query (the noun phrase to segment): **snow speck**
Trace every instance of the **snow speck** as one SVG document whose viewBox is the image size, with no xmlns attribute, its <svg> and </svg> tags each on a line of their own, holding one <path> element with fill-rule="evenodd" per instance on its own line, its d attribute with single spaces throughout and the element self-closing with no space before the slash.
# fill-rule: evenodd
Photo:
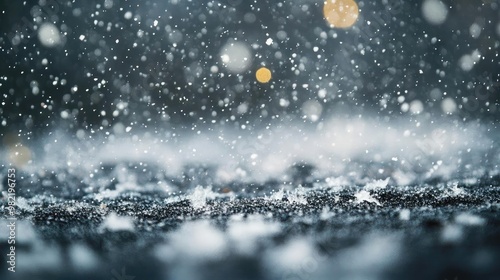
<svg viewBox="0 0 500 280">
<path fill-rule="evenodd" d="M 286 40 L 288 36 L 286 32 L 282 30 L 280 31 L 278 31 L 277 34 L 276 33 L 278 39 L 282 41 Z"/>
<path fill-rule="evenodd" d="M 441 107 L 444 113 L 449 114 L 451 114 L 455 112 L 457 108 L 457 107 L 456 103 L 453 98 L 449 97 L 448 97 L 444 99 L 441 104 Z"/>
<path fill-rule="evenodd" d="M 198 209 L 202 208 L 206 205 L 207 199 L 214 199 L 217 195 L 212 191 L 211 187 L 204 188 L 201 186 L 197 186 L 194 191 L 189 197 L 191 201 L 193 208 Z"/>
<path fill-rule="evenodd" d="M 338 261 L 340 266 L 344 269 L 349 272 L 349 276 L 341 279 L 383 279 L 383 277 L 373 276 L 379 274 L 384 270 L 384 268 L 393 263 L 403 254 L 400 238 L 394 235 L 389 235 L 377 234 L 373 233 L 366 236 L 359 245 L 353 247 L 339 253 Z"/>
<path fill-rule="evenodd" d="M 458 184 L 455 184 L 445 192 L 445 196 L 446 195 L 454 197 L 457 196 L 461 196 L 465 194 L 465 192 L 463 188 L 458 187 Z"/>
<path fill-rule="evenodd" d="M 105 0 L 104 2 L 104 6 L 106 9 L 110 9 L 112 8 L 114 3 L 113 0 Z"/>
<path fill-rule="evenodd" d="M 307 100 L 302 106 L 302 111 L 304 115 L 304 117 L 314 122 L 318 121 L 321 115 L 323 108 L 321 104 L 318 101 L 314 100 Z"/>
<path fill-rule="evenodd" d="M 368 202 L 375 203 L 380 206 L 381 205 L 379 201 L 375 198 L 371 196 L 371 195 L 368 191 L 364 190 L 362 190 L 355 194 L 355 199 L 356 197 L 355 203 L 361 203 L 365 201 Z"/>
<path fill-rule="evenodd" d="M 318 97 L 322 99 L 326 98 L 327 93 L 326 89 L 320 89 L 318 92 Z"/>
<path fill-rule="evenodd" d="M 461 226 L 453 224 L 449 224 L 444 227 L 441 233 L 441 238 L 443 242 L 448 243 L 453 243 L 457 242 L 461 240 L 463 236 L 463 230 Z"/>
<path fill-rule="evenodd" d="M 257 18 L 256 18 L 255 14 L 251 13 L 246 13 L 243 18 L 245 22 L 251 24 L 255 22 Z"/>
<path fill-rule="evenodd" d="M 219 72 L 219 70 L 218 66 L 214 65 L 210 67 L 210 72 L 214 74 Z"/>
<path fill-rule="evenodd" d="M 18 208 L 23 210 L 32 211 L 36 208 L 35 207 L 30 205 L 28 201 L 25 198 L 21 197 L 17 197 L 16 200 L 17 204 L 16 202 Z M 0 187 L 0 192 L 1 190 L 1 185 Z"/>
<path fill-rule="evenodd" d="M 307 204 L 306 193 L 306 189 L 301 186 L 299 186 L 289 194 L 287 198 L 288 198 L 289 202 L 294 203 L 306 205 Z"/>
<path fill-rule="evenodd" d="M 84 245 L 80 244 L 74 244 L 69 249 L 69 257 L 73 266 L 79 270 L 84 271 L 90 271 L 94 269 L 99 265 L 99 261 L 93 251 L 88 247 Z"/>
<path fill-rule="evenodd" d="M 390 179 L 389 177 L 384 180 L 376 180 L 372 182 L 366 184 L 364 189 L 367 190 L 372 190 L 385 189 L 388 184 Z"/>
<path fill-rule="evenodd" d="M 58 29 L 54 24 L 50 23 L 43 23 L 39 28 L 38 33 L 38 37 L 40 41 L 41 44 L 46 47 L 54 47 L 60 44 L 61 44 L 61 35 Z"/>
<path fill-rule="evenodd" d="M 172 30 L 168 35 L 168 39 L 170 43 L 175 44 L 176 44 L 180 43 L 183 39 L 183 35 L 181 31 L 177 30 Z"/>
<path fill-rule="evenodd" d="M 262 238 L 270 236 L 277 233 L 281 230 L 280 223 L 265 221 L 263 216 L 259 215 L 251 215 L 245 220 L 240 219 L 242 215 L 234 215 L 231 219 L 228 225 L 228 236 L 234 241 L 234 245 L 236 249 L 240 254 L 251 255 L 258 249 L 258 241 Z"/>
<path fill-rule="evenodd" d="M 281 201 L 283 199 L 284 195 L 284 190 L 283 188 L 278 191 L 273 193 L 270 198 L 272 199 L 270 200 L 276 200 Z"/>
<path fill-rule="evenodd" d="M 408 112 L 410 106 L 409 104 L 405 102 L 405 104 L 404 102 L 401 106 L 401 111 L 404 112 Z"/>
<path fill-rule="evenodd" d="M 410 215 L 411 213 L 409 209 L 402 209 L 399 213 L 399 219 L 402 221 L 408 221 L 410 219 Z"/>
<path fill-rule="evenodd" d="M 128 11 L 124 14 L 124 17 L 125 19 L 130 20 L 131 19 L 133 15 L 132 12 Z"/>
<path fill-rule="evenodd" d="M 481 58 L 481 53 L 476 49 L 470 54 L 466 54 L 461 57 L 459 62 L 459 66 L 461 67 L 463 71 L 470 71 L 474 66 Z"/>
<path fill-rule="evenodd" d="M 486 222 L 484 218 L 468 213 L 462 213 L 455 217 L 455 222 L 462 225 L 469 226 L 480 226 L 485 224 Z"/>
<path fill-rule="evenodd" d="M 444 23 L 447 17 L 448 13 L 448 9 L 444 3 L 438 0 L 425 0 L 422 6 L 422 10 L 423 16 L 430 24 L 437 25 Z"/>
<path fill-rule="evenodd" d="M 106 229 L 110 231 L 134 231 L 135 229 L 134 225 L 133 220 L 131 217 L 123 216 L 119 216 L 115 213 L 110 213 L 104 220 L 100 226 L 100 230 L 104 230 Z"/>
<path fill-rule="evenodd" d="M 330 218 L 335 216 L 335 213 L 329 210 L 331 209 L 327 206 L 323 208 L 320 215 L 320 219 L 322 220 L 326 220 L 330 219 Z"/>
<path fill-rule="evenodd" d="M 410 104 L 410 108 L 409 108 L 411 113 L 414 114 L 418 114 L 422 113 L 424 108 L 423 103 L 419 100 L 413 100 Z"/>
<path fill-rule="evenodd" d="M 175 257 L 184 257 L 191 260 L 197 261 L 209 259 L 217 259 L 221 257 L 227 248 L 226 238 L 222 231 L 213 226 L 207 221 L 197 221 L 185 223 L 179 230 L 172 233 L 170 236 L 171 245 L 175 253 Z"/>
<path fill-rule="evenodd" d="M 325 181 L 326 185 L 334 191 L 337 191 L 341 189 L 342 187 L 350 184 L 349 180 L 344 177 L 329 177 L 325 179 Z"/>
<path fill-rule="evenodd" d="M 274 250 L 270 250 L 267 257 L 268 261 L 267 262 L 269 265 L 285 271 L 292 270 L 300 269 L 304 262 L 304 260 L 310 259 L 317 255 L 312 243 L 308 240 L 304 238 L 298 238 L 290 241 L 282 246 L 277 248 Z"/>
<path fill-rule="evenodd" d="M 469 30 L 471 37 L 476 38 L 478 38 L 480 36 L 482 29 L 480 25 L 476 23 L 474 23 L 470 26 Z"/>
<path fill-rule="evenodd" d="M 247 44 L 233 40 L 229 40 L 223 47 L 220 53 L 220 57 L 223 64 L 225 65 L 229 72 L 236 73 L 241 73 L 247 70 L 250 65 L 252 61 L 251 52 L 249 47 Z"/>
</svg>

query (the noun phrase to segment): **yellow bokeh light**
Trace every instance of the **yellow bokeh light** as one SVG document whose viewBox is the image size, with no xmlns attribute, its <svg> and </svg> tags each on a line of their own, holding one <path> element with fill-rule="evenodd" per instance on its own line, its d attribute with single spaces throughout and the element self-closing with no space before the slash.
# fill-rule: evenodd
<svg viewBox="0 0 500 280">
<path fill-rule="evenodd" d="M 18 167 L 22 167 L 29 163 L 30 162 L 32 158 L 32 154 L 30 149 L 26 147 L 18 145 L 19 146 L 15 146 L 9 147 L 9 159 L 14 166 Z"/>
<path fill-rule="evenodd" d="M 327 21 L 332 27 L 341 28 L 347 28 L 352 26 L 356 22 L 359 15 L 358 4 L 353 0 L 326 0 L 324 4 L 323 11 L 324 16 Z"/>
<path fill-rule="evenodd" d="M 258 82 L 263 83 L 267 83 L 271 80 L 272 76 L 272 75 L 271 71 L 268 68 L 264 67 L 260 67 L 256 72 L 256 78 Z"/>
</svg>

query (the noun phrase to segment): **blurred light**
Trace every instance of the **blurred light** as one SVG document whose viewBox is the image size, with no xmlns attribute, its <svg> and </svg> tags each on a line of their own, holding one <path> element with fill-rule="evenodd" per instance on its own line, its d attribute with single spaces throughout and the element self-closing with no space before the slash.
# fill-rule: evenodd
<svg viewBox="0 0 500 280">
<path fill-rule="evenodd" d="M 183 39 L 183 35 L 181 31 L 177 30 L 171 30 L 168 34 L 168 38 L 169 42 L 173 44 L 177 44 L 181 42 Z"/>
<path fill-rule="evenodd" d="M 459 61 L 459 65 L 462 70 L 467 72 L 473 69 L 474 66 L 480 61 L 482 56 L 480 52 L 476 49 L 470 54 L 466 54 L 461 57 Z"/>
<path fill-rule="evenodd" d="M 223 47 L 221 51 L 220 56 L 222 62 L 231 73 L 237 73 L 235 74 L 241 73 L 247 70 L 251 63 L 252 59 L 251 55 L 251 51 L 248 45 L 242 42 L 237 41 L 233 40 L 229 40 Z"/>
<path fill-rule="evenodd" d="M 449 97 L 443 100 L 441 104 L 441 107 L 444 113 L 449 114 L 451 114 L 455 112 L 457 108 L 456 102 L 455 102 L 453 98 Z"/>
<path fill-rule="evenodd" d="M 321 104 L 318 101 L 314 100 L 309 100 L 302 104 L 302 111 L 305 117 L 314 122 L 318 121 L 321 115 L 323 108 Z"/>
<path fill-rule="evenodd" d="M 105 0 L 104 2 L 104 6 L 106 9 L 110 9 L 112 8 L 114 3 L 113 4 L 113 0 Z"/>
<path fill-rule="evenodd" d="M 12 164 L 17 167 L 21 167 L 27 164 L 31 161 L 32 157 L 30 149 L 26 147 L 17 145 L 18 146 L 13 146 L 9 147 L 8 153 L 9 155 L 9 159 Z"/>
<path fill-rule="evenodd" d="M 343 28 L 347 28 L 352 26 L 356 22 L 359 15 L 358 5 L 355 1 L 351 0 L 328 0 L 324 2 L 323 13 L 325 18 L 332 27 Z"/>
<path fill-rule="evenodd" d="M 469 28 L 469 30 L 471 37 L 476 38 L 478 38 L 480 36 L 482 29 L 482 27 L 477 23 L 473 23 Z"/>
<path fill-rule="evenodd" d="M 423 103 L 419 100 L 413 100 L 410 104 L 410 112 L 413 114 L 419 114 L 423 112 L 424 108 L 424 107 Z"/>
<path fill-rule="evenodd" d="M 17 167 L 22 167 L 30 162 L 32 158 L 32 151 L 28 148 L 23 146 L 21 142 L 21 138 L 18 134 L 12 133 L 7 133 L 2 140 L 2 141 L 7 148 L 7 155 L 9 163 Z"/>
<path fill-rule="evenodd" d="M 50 23 L 43 23 L 40 27 L 38 31 L 38 37 L 42 45 L 46 47 L 54 47 L 62 43 L 61 37 L 60 33 L 58 29 L 54 24 Z"/>
<path fill-rule="evenodd" d="M 422 12 L 423 16 L 430 24 L 437 25 L 444 23 L 447 17 L 448 13 L 448 9 L 444 3 L 438 0 L 427 0 L 423 3 L 422 8 Z"/>
<path fill-rule="evenodd" d="M 263 83 L 267 83 L 271 80 L 272 76 L 272 75 L 271 71 L 267 68 L 266 67 L 262 67 L 256 71 L 256 78 L 258 82 Z"/>
</svg>

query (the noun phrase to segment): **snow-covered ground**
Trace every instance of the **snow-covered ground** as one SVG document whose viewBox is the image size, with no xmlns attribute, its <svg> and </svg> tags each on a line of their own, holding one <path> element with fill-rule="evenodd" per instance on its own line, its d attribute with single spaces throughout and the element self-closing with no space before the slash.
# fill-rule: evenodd
<svg viewBox="0 0 500 280">
<path fill-rule="evenodd" d="M 181 279 L 211 279 L 228 275 L 235 278 L 254 279 L 331 279 L 331 274 L 340 279 L 418 279 L 437 276 L 452 277 L 495 275 L 499 246 L 492 240 L 496 237 L 500 201 L 498 135 L 493 128 L 478 123 L 458 126 L 442 121 L 433 123 L 403 122 L 386 123 L 381 128 L 378 122 L 355 119 L 332 120 L 308 131 L 299 124 L 250 132 L 228 129 L 204 133 L 188 132 L 169 142 L 154 135 L 140 138 L 130 135 L 103 140 L 97 135 L 90 139 L 72 139 L 60 132 L 40 140 L 40 146 L 28 147 L 32 159 L 17 169 L 18 177 L 18 276 L 63 279 L 68 275 L 91 276 L 95 279 L 119 279 L 126 276 Z M 436 266 L 425 271 L 414 270 L 418 263 L 435 257 Z M 445 261 L 429 254 L 440 254 L 452 259 Z M 2 190 L 6 197 L 7 184 L 4 176 Z M 7 208 L 2 205 L 1 211 L 7 216 Z M 3 158 L 10 157 L 6 149 Z M 9 234 L 3 228 L 0 235 Z"/>
</svg>

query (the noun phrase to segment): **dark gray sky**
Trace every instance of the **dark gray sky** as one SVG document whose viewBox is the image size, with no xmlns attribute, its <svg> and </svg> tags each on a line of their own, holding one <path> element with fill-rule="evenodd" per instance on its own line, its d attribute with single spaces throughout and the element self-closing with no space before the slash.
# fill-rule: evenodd
<svg viewBox="0 0 500 280">
<path fill-rule="evenodd" d="M 49 0 L 40 2 L 0 1 L 0 91 L 2 95 L 0 114 L 0 131 L 45 131 L 56 126 L 67 130 L 108 128 L 120 122 L 137 127 L 163 128 L 224 123 L 240 124 L 247 122 L 257 125 L 275 119 L 300 119 L 309 112 L 322 109 L 318 119 L 334 115 L 358 115 L 397 118 L 419 113 L 437 117 L 451 110 L 456 117 L 470 119 L 499 120 L 500 26 L 498 1 L 443 1 L 427 0 L 432 10 L 444 6 L 444 20 L 433 24 L 436 14 L 427 15 L 422 1 L 358 1 L 359 18 L 353 27 L 346 29 L 331 28 L 323 18 L 321 1 L 174 1 L 79 1 Z M 220 60 L 230 41 L 235 39 L 243 48 L 235 51 L 249 51 L 251 60 L 240 73 L 234 72 Z M 264 65 L 274 74 L 269 84 L 257 83 L 254 72 Z M 55 42 L 46 41 L 39 35 L 57 31 Z"/>
</svg>

